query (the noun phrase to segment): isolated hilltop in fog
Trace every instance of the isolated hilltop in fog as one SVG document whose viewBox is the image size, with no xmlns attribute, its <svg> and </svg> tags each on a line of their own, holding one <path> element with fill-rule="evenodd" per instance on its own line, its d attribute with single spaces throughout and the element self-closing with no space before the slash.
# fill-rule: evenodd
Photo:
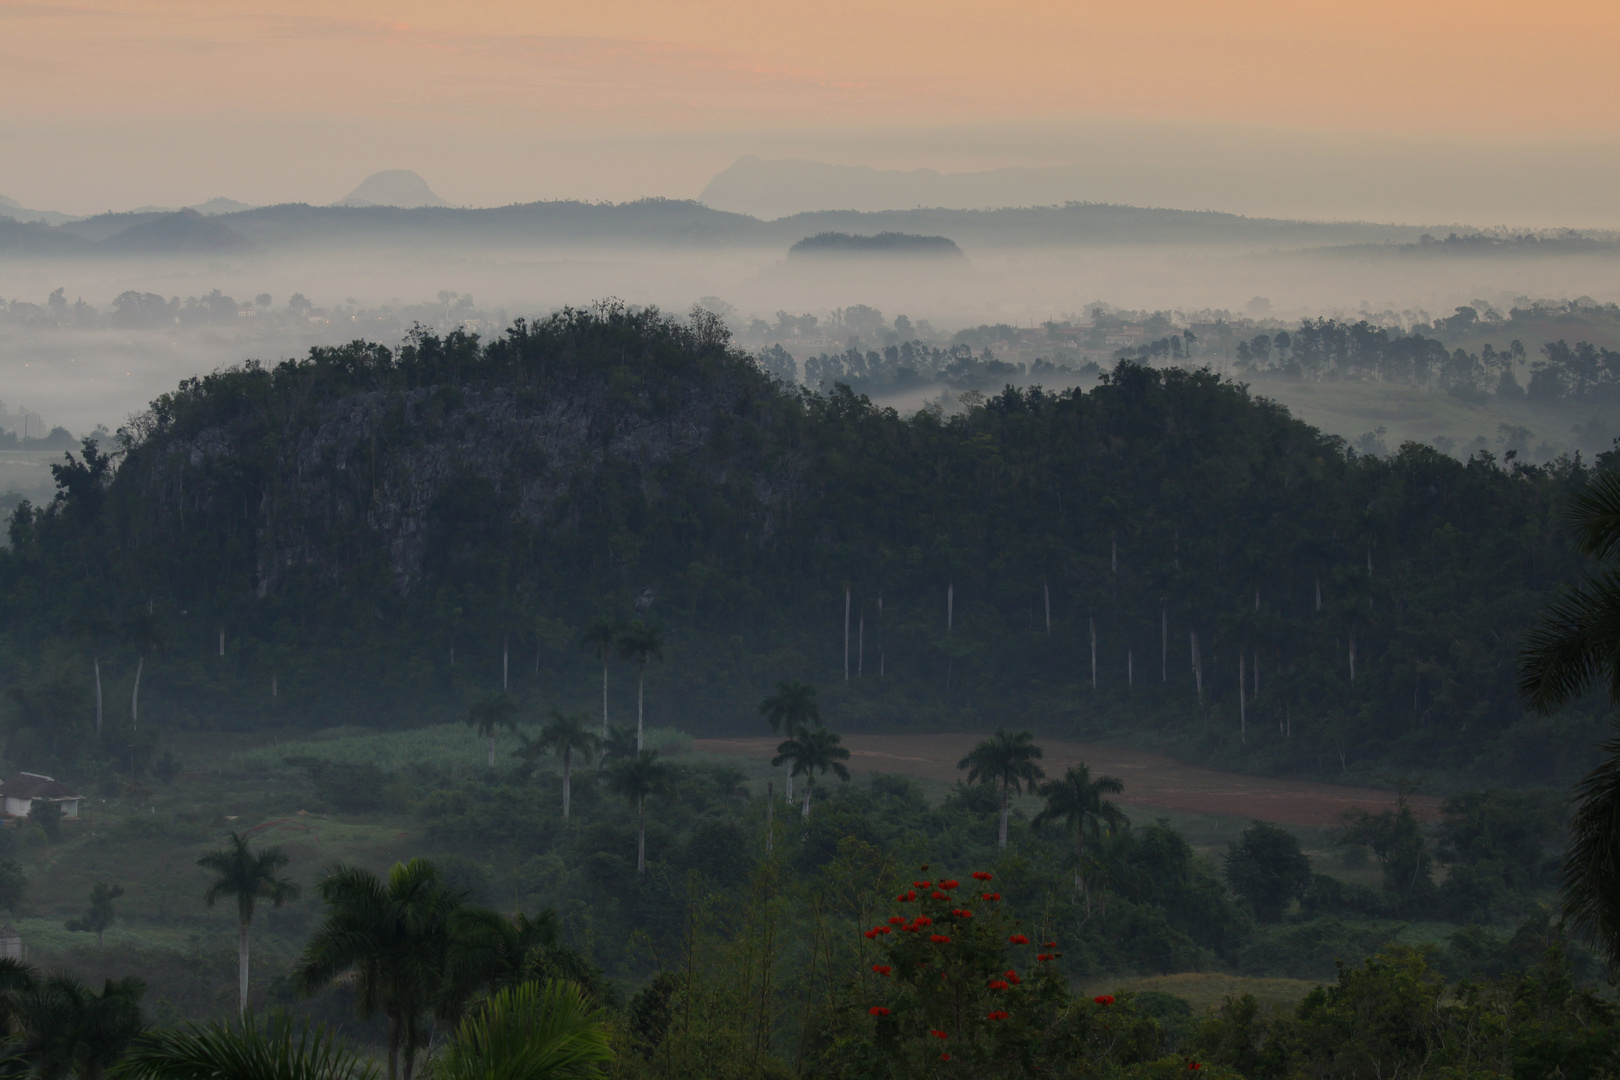
<svg viewBox="0 0 1620 1080">
<path fill-rule="evenodd" d="M 873 235 L 862 235 L 828 231 L 819 233 L 796 242 L 789 250 L 789 258 L 823 257 L 934 258 L 965 259 L 962 251 L 953 240 L 942 236 L 927 236 L 894 232 L 884 232 Z"/>
<path fill-rule="evenodd" d="M 869 212 L 927 207 L 962 209 L 1057 205 L 1086 198 L 1080 171 L 1070 166 L 1034 168 L 1010 167 L 970 173 L 942 173 L 933 169 L 901 170 L 830 164 L 800 159 L 765 159 L 746 155 L 714 177 L 699 195 L 700 201 L 715 208 L 772 219 L 805 212 L 845 210 Z"/>
<path fill-rule="evenodd" d="M 345 197 L 332 205 L 351 207 L 385 206 L 411 209 L 425 207 L 446 207 L 450 205 L 433 191 L 419 174 L 409 170 L 393 169 L 372 174 Z"/>
</svg>

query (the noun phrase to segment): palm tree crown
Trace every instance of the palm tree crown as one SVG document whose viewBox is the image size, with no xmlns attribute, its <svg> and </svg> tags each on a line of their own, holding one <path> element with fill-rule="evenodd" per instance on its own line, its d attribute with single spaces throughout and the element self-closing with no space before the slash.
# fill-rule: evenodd
<svg viewBox="0 0 1620 1080">
<path fill-rule="evenodd" d="M 485 696 L 474 703 L 469 710 L 467 723 L 475 728 L 478 734 L 488 738 L 488 765 L 493 770 L 495 762 L 494 744 L 497 731 L 502 727 L 511 728 L 515 726 L 515 718 L 518 708 L 516 701 L 505 693 L 493 693 Z"/>
<path fill-rule="evenodd" d="M 568 819 L 570 812 L 571 775 L 574 754 L 578 754 L 588 763 L 590 757 L 597 752 L 602 740 L 588 728 L 583 715 L 567 714 L 555 709 L 551 711 L 551 720 L 542 730 L 539 743 L 561 757 L 563 765 L 563 816 Z"/>
<path fill-rule="evenodd" d="M 1611 708 L 1620 706 L 1620 565 L 1620 473 L 1597 474 L 1570 503 L 1567 521 L 1579 551 L 1608 565 L 1568 591 L 1544 612 L 1529 636 L 1520 657 L 1520 692 L 1532 709 L 1547 714 L 1580 696 L 1594 681 L 1605 679 Z M 1564 858 L 1563 915 L 1589 942 L 1597 944 L 1612 967 L 1620 965 L 1620 738 L 1619 734 L 1602 746 L 1603 760 L 1580 784 Z"/>
<path fill-rule="evenodd" d="M 254 851 L 246 838 L 233 831 L 229 835 L 229 846 L 208 853 L 198 859 L 197 865 L 215 875 L 204 895 L 205 904 L 211 908 L 222 897 L 234 897 L 237 903 L 239 922 L 239 1012 L 245 1015 L 247 1010 L 249 969 L 248 936 L 257 901 L 264 898 L 277 908 L 300 895 L 300 887 L 291 880 L 277 876 L 277 872 L 288 864 L 289 858 L 281 848 L 274 846 Z"/>
<path fill-rule="evenodd" d="M 645 670 L 650 660 L 655 659 L 662 661 L 664 643 L 659 628 L 636 619 L 623 628 L 618 644 L 619 651 L 622 658 L 635 661 L 638 665 L 638 686 L 637 747 L 638 753 L 643 747 Z"/>
<path fill-rule="evenodd" d="M 583 632 L 579 643 L 582 648 L 589 648 L 595 653 L 603 668 L 602 695 L 602 736 L 606 737 L 608 733 L 608 705 L 607 698 L 608 662 L 619 641 L 625 627 L 619 619 L 600 617 L 592 621 Z"/>
<path fill-rule="evenodd" d="M 1106 829 L 1122 828 L 1128 824 L 1127 816 L 1114 803 L 1102 796 L 1122 793 L 1124 784 L 1117 778 L 1109 776 L 1092 778 L 1087 764 L 1081 763 L 1067 769 L 1062 777 L 1042 784 L 1038 792 L 1045 800 L 1045 805 L 1030 822 L 1036 830 L 1049 823 L 1060 822 L 1075 836 L 1075 882 L 1077 890 L 1084 891 L 1084 846 L 1087 835 L 1096 838 Z"/>
<path fill-rule="evenodd" d="M 958 768 L 968 770 L 968 783 L 999 783 L 1001 787 L 1001 804 L 999 830 L 999 846 L 1004 849 L 1007 845 L 1010 794 L 1033 786 L 1034 782 L 1044 777 L 1044 772 L 1036 762 L 1044 754 L 1028 731 L 1010 735 L 1004 728 L 999 728 L 994 735 L 980 743 L 958 763 Z"/>
<path fill-rule="evenodd" d="M 313 933 L 292 972 L 295 985 L 308 996 L 342 978 L 355 989 L 355 1009 L 363 1017 L 381 1012 L 386 1016 L 389 1080 L 397 1077 L 400 1052 L 404 1052 L 404 1080 L 411 1080 L 415 1053 L 426 1044 L 425 1015 L 441 998 L 440 991 L 452 948 L 452 925 L 463 897 L 445 886 L 432 864 L 419 857 L 392 867 L 385 882 L 365 869 L 338 864 L 324 872 L 315 889 L 327 908 L 326 921 Z"/>
<path fill-rule="evenodd" d="M 625 799 L 637 808 L 639 822 L 637 874 L 645 874 L 646 800 L 649 796 L 661 794 L 669 790 L 671 782 L 669 767 L 658 759 L 657 751 L 642 751 L 636 757 L 621 759 L 607 770 L 606 777 L 610 791 Z"/>
<path fill-rule="evenodd" d="M 802 816 L 808 820 L 815 774 L 832 772 L 843 781 L 848 781 L 851 773 L 843 763 L 849 759 L 850 751 L 842 746 L 840 736 L 824 727 L 815 727 L 785 741 L 778 746 L 778 755 L 771 760 L 774 767 L 791 762 L 790 776 L 803 774 L 806 778 Z"/>
<path fill-rule="evenodd" d="M 773 733 L 780 733 L 792 740 L 815 725 L 819 726 L 822 722 L 816 698 L 816 687 L 800 682 L 782 681 L 777 683 L 776 692 L 761 703 L 759 711 L 769 722 Z M 790 773 L 783 796 L 788 803 L 793 802 L 792 779 L 794 774 Z"/>
</svg>

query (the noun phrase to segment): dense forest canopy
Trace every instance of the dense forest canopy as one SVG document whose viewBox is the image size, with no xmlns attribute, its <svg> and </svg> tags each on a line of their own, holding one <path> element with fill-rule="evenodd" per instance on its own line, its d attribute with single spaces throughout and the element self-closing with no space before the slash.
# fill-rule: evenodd
<svg viewBox="0 0 1620 1080">
<path fill-rule="evenodd" d="M 648 675 L 648 711 L 657 721 L 704 733 L 757 728 L 754 705 L 777 678 L 822 683 L 826 708 L 846 730 L 968 728 L 1008 722 L 1052 733 L 1144 743 L 1243 767 L 1377 778 L 1396 772 L 1541 782 L 1566 779 L 1586 763 L 1600 723 L 1596 709 L 1528 719 L 1515 696 L 1513 662 L 1521 629 L 1581 564 L 1558 530 L 1560 508 L 1590 473 L 1577 458 L 1537 467 L 1477 454 L 1465 463 L 1414 444 L 1385 459 L 1364 457 L 1215 373 L 1120 364 L 1091 391 L 966 393 L 963 413 L 902 416 L 837 385 L 820 394 L 786 385 L 737 347 L 714 315 L 683 321 L 610 303 L 516 324 L 498 338 L 418 333 L 397 351 L 360 342 L 271 366 L 251 362 L 183 382 L 129 425 L 110 457 L 88 447 L 56 468 L 60 494 L 47 506 L 18 508 L 1 562 L 13 753 L 40 768 L 74 755 L 95 716 L 92 665 L 123 688 L 142 670 L 141 723 L 204 725 L 408 724 L 463 715 L 468 698 L 503 685 L 542 704 L 589 702 L 601 670 L 575 643 L 593 617 L 640 613 L 661 626 L 669 647 Z M 147 633 L 132 636 L 89 630 L 128 624 L 142 614 Z"/>
</svg>

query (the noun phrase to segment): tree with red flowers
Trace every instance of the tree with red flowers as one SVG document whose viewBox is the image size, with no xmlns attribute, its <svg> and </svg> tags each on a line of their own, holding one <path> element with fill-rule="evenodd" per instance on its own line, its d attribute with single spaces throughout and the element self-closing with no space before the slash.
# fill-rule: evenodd
<svg viewBox="0 0 1620 1080">
<path fill-rule="evenodd" d="M 1036 762 L 1044 754 L 1028 731 L 1010 735 L 1004 728 L 999 728 L 993 736 L 981 742 L 958 763 L 958 769 L 968 770 L 968 783 L 1000 783 L 1001 793 L 998 845 L 1004 850 L 1007 845 L 1010 794 L 1032 786 L 1046 774 Z"/>
</svg>

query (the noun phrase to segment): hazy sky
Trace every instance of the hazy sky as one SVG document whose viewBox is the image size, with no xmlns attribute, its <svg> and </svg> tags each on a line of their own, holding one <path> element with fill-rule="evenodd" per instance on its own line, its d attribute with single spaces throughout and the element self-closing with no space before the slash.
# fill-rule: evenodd
<svg viewBox="0 0 1620 1080">
<path fill-rule="evenodd" d="M 1163 141 L 1154 133 L 1201 132 L 1197 145 L 1263 144 L 1269 132 L 1286 152 L 1254 160 L 1256 171 L 1286 169 L 1307 207 L 1313 175 L 1359 147 L 1388 156 L 1388 186 L 1423 168 L 1414 153 L 1480 163 L 1534 155 L 1576 195 L 1549 196 L 1542 219 L 1617 218 L 1612 169 L 1620 147 L 1620 4 L 1613 0 L 595 0 L 590 3 L 242 2 L 239 0 L 0 0 L 0 192 L 35 207 L 82 212 L 221 196 L 254 201 L 333 201 L 373 170 L 403 166 L 420 172 L 451 202 L 479 205 L 561 196 L 690 196 L 738 154 L 797 155 L 863 165 L 965 169 L 1005 164 L 1068 164 L 1096 144 L 1088 132 L 1129 131 L 1137 143 Z M 1531 221 L 1537 212 L 1535 189 L 1520 190 L 1502 216 Z M 1481 164 L 1458 165 L 1426 184 L 1460 182 Z"/>
</svg>

